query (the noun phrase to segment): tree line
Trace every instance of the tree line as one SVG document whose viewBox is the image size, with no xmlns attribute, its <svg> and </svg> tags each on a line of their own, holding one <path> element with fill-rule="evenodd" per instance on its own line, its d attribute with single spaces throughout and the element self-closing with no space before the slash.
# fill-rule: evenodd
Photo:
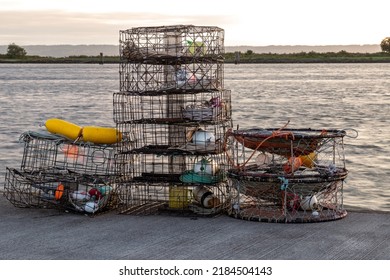
<svg viewBox="0 0 390 280">
<path fill-rule="evenodd" d="M 279 55 L 273 54 L 261 54 L 263 59 L 274 59 L 276 55 L 280 59 L 284 59 L 288 57 L 292 59 L 309 57 L 312 56 L 316 56 L 321 58 L 333 56 L 334 57 L 346 56 L 350 57 L 355 54 L 350 54 L 345 51 L 341 51 L 337 53 L 324 53 L 326 54 L 313 52 L 305 53 L 305 52 L 294 54 L 284 54 Z M 21 59 L 26 58 L 27 52 L 24 48 L 14 43 L 8 44 L 7 53 L 4 55 L 0 55 L 2 57 L 13 59 Z M 386 37 L 381 41 L 380 45 L 382 52 L 390 54 L 390 37 Z M 254 54 L 252 50 L 247 50 L 245 54 L 239 55 L 243 60 L 253 59 Z M 237 53 L 226 53 L 225 59 L 236 61 L 237 59 Z"/>
</svg>

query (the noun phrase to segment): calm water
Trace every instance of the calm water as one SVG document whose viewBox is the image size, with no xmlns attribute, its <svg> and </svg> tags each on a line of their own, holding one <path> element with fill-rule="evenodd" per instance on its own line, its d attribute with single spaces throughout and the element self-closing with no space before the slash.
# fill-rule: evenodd
<svg viewBox="0 0 390 280">
<path fill-rule="evenodd" d="M 281 127 L 290 119 L 289 128 L 315 128 L 356 129 L 359 134 L 357 139 L 345 137 L 345 150 L 347 162 L 347 168 L 350 172 L 346 181 L 344 204 L 347 209 L 364 209 L 390 211 L 390 188 L 387 181 L 390 177 L 390 118 L 390 64 L 260 64 L 256 65 L 225 65 L 225 88 L 232 90 L 233 113 L 234 123 L 242 128 L 263 127 Z M 89 125 L 115 126 L 112 117 L 112 93 L 118 91 L 119 85 L 118 65 L 14 65 L 0 64 L 0 156 L 0 181 L 4 182 L 5 167 L 19 167 L 23 149 L 19 141 L 20 134 L 28 130 L 37 130 L 46 119 L 55 117 L 69 120 L 82 126 Z"/>
</svg>

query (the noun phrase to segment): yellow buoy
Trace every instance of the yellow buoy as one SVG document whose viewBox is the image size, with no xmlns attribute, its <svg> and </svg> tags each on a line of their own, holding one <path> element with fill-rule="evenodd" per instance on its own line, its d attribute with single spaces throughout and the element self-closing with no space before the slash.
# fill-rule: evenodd
<svg viewBox="0 0 390 280">
<path fill-rule="evenodd" d="M 317 154 L 314 152 L 311 153 L 307 155 L 302 155 L 298 157 L 302 160 L 302 165 L 309 168 L 313 168 L 315 164 L 315 160 L 317 159 Z"/>
<path fill-rule="evenodd" d="M 79 126 L 75 124 L 68 122 L 64 120 L 53 118 L 54 119 L 49 119 L 45 122 L 45 126 L 47 130 L 51 133 L 60 135 L 72 140 L 76 140 L 79 136 L 80 138 L 82 128 Z"/>
<path fill-rule="evenodd" d="M 91 142 L 97 144 L 113 144 L 121 141 L 122 139 L 122 135 L 117 129 L 113 128 L 102 127 L 90 126 L 86 126 L 82 128 L 82 133 L 83 141 L 86 142 Z"/>
</svg>

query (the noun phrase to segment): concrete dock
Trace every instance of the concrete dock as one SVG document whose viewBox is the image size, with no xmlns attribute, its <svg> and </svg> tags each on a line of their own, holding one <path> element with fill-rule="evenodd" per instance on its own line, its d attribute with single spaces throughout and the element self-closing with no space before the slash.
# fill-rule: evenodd
<svg viewBox="0 0 390 280">
<path fill-rule="evenodd" d="M 328 222 L 297 224 L 282 224 L 245 221 L 222 215 L 210 218 L 195 218 L 163 215 L 137 216 L 118 214 L 113 211 L 91 217 L 56 210 L 16 208 L 0 192 L 0 260 L 175 260 L 317 260 L 390 260 L 390 213 L 374 212 L 350 212 L 344 219 Z"/>
</svg>

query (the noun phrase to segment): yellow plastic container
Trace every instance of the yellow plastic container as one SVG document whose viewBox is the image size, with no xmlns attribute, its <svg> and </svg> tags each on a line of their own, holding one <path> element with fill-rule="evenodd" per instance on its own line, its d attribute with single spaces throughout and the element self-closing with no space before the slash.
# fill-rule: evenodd
<svg viewBox="0 0 390 280">
<path fill-rule="evenodd" d="M 54 119 L 49 119 L 45 122 L 45 126 L 47 130 L 51 133 L 60 135 L 65 137 L 71 140 L 75 140 L 81 136 L 81 134 L 82 128 L 79 126 L 75 124 L 68 122 L 64 120 L 53 118 Z"/>
<path fill-rule="evenodd" d="M 169 208 L 180 209 L 182 209 L 187 208 L 190 202 L 190 198 L 191 196 L 188 187 L 179 187 L 173 186 L 169 188 Z"/>
<path fill-rule="evenodd" d="M 113 144 L 121 141 L 122 139 L 122 135 L 117 129 L 113 128 L 101 127 L 91 126 L 87 126 L 82 128 L 82 133 L 83 141 L 86 142 L 91 142 L 97 144 Z"/>
</svg>

